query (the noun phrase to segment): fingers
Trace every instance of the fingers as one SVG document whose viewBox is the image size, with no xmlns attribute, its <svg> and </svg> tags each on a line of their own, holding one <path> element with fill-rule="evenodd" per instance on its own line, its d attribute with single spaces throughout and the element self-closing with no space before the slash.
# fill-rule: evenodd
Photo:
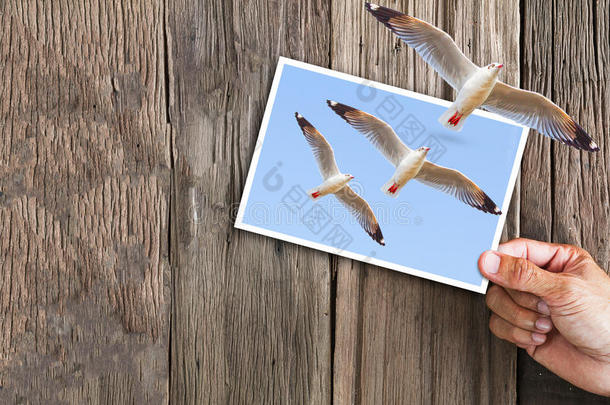
<svg viewBox="0 0 610 405">
<path fill-rule="evenodd" d="M 489 327 L 493 334 L 499 338 L 509 341 L 521 347 L 525 348 L 529 346 L 535 346 L 542 345 L 546 340 L 546 335 L 541 333 L 533 332 L 516 327 L 499 316 L 492 313 L 490 320 Z"/>
<path fill-rule="evenodd" d="M 576 257 L 584 255 L 588 256 L 587 252 L 575 246 L 542 242 L 522 238 L 518 238 L 499 245 L 498 251 L 511 256 L 523 258 L 528 260 L 537 266 L 552 272 L 560 272 L 572 260 Z"/>
<path fill-rule="evenodd" d="M 541 302 L 540 298 L 532 294 L 519 291 L 511 289 L 504 289 L 513 300 L 514 302 L 522 307 L 530 309 L 534 311 L 540 312 L 538 309 L 538 303 Z"/>
<path fill-rule="evenodd" d="M 542 300 L 538 297 L 532 294 L 510 289 L 504 289 L 510 295 L 514 302 L 521 306 L 535 311 L 541 314 L 546 315 L 550 315 L 550 310 L 547 304 Z"/>
<path fill-rule="evenodd" d="M 539 313 L 521 306 L 514 301 L 504 288 L 495 285 L 489 288 L 486 298 L 486 303 L 490 310 L 503 319 L 517 328 L 533 332 L 546 333 L 552 329 L 552 323 L 548 317 L 543 316 Z"/>
<path fill-rule="evenodd" d="M 563 280 L 559 275 L 541 269 L 528 260 L 523 258 L 510 256 L 502 253 L 491 251 L 486 251 L 480 256 L 478 264 L 482 274 L 490 280 L 503 287 L 533 294 L 544 299 L 560 290 Z"/>
<path fill-rule="evenodd" d="M 541 346 L 537 346 L 525 345 L 528 354 L 545 367 L 562 378 L 579 387 L 591 392 L 606 396 L 610 396 L 610 373 L 608 373 L 607 364 L 591 357 L 579 350 L 563 336 L 561 334 L 553 332 L 548 334 L 545 344 Z"/>
<path fill-rule="evenodd" d="M 514 344 L 518 347 L 522 349 L 526 349 L 526 351 L 529 347 L 529 345 L 518 344 Z"/>
</svg>

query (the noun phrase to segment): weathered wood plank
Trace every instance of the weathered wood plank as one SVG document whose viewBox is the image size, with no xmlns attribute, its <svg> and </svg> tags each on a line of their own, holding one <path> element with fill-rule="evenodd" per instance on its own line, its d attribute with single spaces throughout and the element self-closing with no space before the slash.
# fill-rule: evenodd
<svg viewBox="0 0 610 405">
<path fill-rule="evenodd" d="M 0 351 L 0 403 L 162 403 L 168 400 L 168 296 L 167 283 L 169 171 L 164 78 L 163 8 L 158 1 L 137 1 L 121 4 L 111 1 L 11 1 L 0 4 L 0 145 Z"/>
<path fill-rule="evenodd" d="M 278 57 L 282 55 L 325 66 L 329 65 L 329 5 L 327 1 L 279 2 L 231 2 L 218 0 L 202 2 L 180 1 L 170 3 L 168 13 L 172 63 L 170 86 L 173 90 L 170 101 L 175 157 L 175 203 L 173 210 L 172 246 L 174 309 L 172 323 L 171 400 L 176 403 L 330 403 L 331 377 L 331 280 L 328 254 L 233 229 L 233 220 L 242 192 Z"/>
<path fill-rule="evenodd" d="M 284 55 L 448 99 L 454 94 L 422 61 L 366 14 L 361 1 L 256 2 L 168 2 L 88 0 L 78 5 L 68 1 L 13 0 L 0 2 L 0 175 L 0 323 L 0 402 L 7 403 L 164 403 L 168 401 L 168 369 L 172 369 L 171 396 L 174 402 L 249 403 L 289 402 L 334 403 L 386 402 L 469 403 L 516 400 L 514 349 L 489 336 L 482 297 L 386 270 L 231 229 L 278 55 Z M 522 236 L 578 244 L 589 250 L 605 269 L 610 268 L 608 166 L 610 78 L 610 5 L 607 0 L 585 2 L 524 0 L 520 3 L 471 1 L 405 1 L 386 3 L 437 24 L 456 36 L 459 45 L 478 63 L 498 60 L 507 64 L 503 79 L 542 92 L 567 108 L 594 136 L 603 149 L 596 155 L 576 152 L 533 133 L 526 149 L 519 189 L 512 203 L 504 237 Z M 520 403 L 609 402 L 578 390 L 519 353 L 518 399 Z M 171 212 L 174 273 L 170 281 L 168 261 L 169 193 L 174 193 Z M 171 361 L 168 357 L 168 301 L 173 292 Z M 170 188 L 170 149 L 175 159 L 173 184 Z M 168 103 L 174 131 L 168 126 Z"/>
<path fill-rule="evenodd" d="M 482 296 L 368 265 L 339 258 L 338 263 L 336 334 L 334 365 L 334 398 L 337 403 L 486 403 L 501 397 L 503 403 L 514 403 L 516 399 L 516 352 L 510 345 L 491 338 L 487 325 L 487 314 Z M 453 97 L 452 90 L 421 60 L 367 14 L 361 1 L 337 2 L 332 5 L 333 38 L 331 56 L 332 68 L 438 97 Z M 507 64 L 507 82 L 519 83 L 519 17 L 518 2 L 461 2 L 458 7 L 452 2 L 422 1 L 399 1 L 383 4 L 399 9 L 437 25 L 454 35 L 457 42 L 476 63 L 487 63 L 499 60 Z M 509 221 L 507 234 L 512 236 L 519 229 L 514 214 Z"/>
<path fill-rule="evenodd" d="M 590 252 L 603 268 L 610 269 L 610 228 L 609 177 L 610 157 L 608 152 L 610 115 L 607 106 L 610 101 L 610 72 L 607 67 L 610 60 L 608 49 L 610 42 L 610 4 L 606 1 L 591 1 L 583 2 L 557 1 L 551 2 L 527 0 L 523 2 L 523 87 L 538 91 L 550 97 L 581 123 L 601 146 L 601 151 L 595 154 L 576 151 L 533 134 L 524 157 L 521 228 L 523 236 L 582 246 Z M 582 403 L 610 403 L 610 400 L 588 394 L 572 386 L 533 361 L 525 352 L 519 351 L 519 399 L 521 404 Z"/>
</svg>

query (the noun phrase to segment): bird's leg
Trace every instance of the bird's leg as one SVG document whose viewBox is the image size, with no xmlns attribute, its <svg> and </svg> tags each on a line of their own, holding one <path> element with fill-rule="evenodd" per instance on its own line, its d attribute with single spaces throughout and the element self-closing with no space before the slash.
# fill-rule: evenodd
<svg viewBox="0 0 610 405">
<path fill-rule="evenodd" d="M 457 116 L 458 112 L 456 111 L 452 117 L 448 120 L 449 123 L 453 123 L 452 122 L 455 118 Z"/>
<path fill-rule="evenodd" d="M 455 111 L 457 112 L 448 120 L 448 123 L 454 126 L 456 126 L 459 122 L 463 115 L 464 114 L 460 114 L 459 111 Z"/>
<path fill-rule="evenodd" d="M 454 115 L 450 118 L 448 122 L 453 125 L 455 126 L 457 124 L 457 120 L 456 122 L 459 112 L 460 111 L 456 111 Z"/>
<path fill-rule="evenodd" d="M 463 116 L 463 114 L 459 114 L 455 119 L 453 123 L 454 127 L 455 125 L 456 127 Z"/>
</svg>

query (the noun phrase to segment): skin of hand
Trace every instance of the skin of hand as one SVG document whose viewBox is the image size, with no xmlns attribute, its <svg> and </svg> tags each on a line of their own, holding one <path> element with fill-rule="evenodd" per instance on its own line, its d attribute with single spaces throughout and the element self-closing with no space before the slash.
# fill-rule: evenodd
<svg viewBox="0 0 610 405">
<path fill-rule="evenodd" d="M 567 381 L 585 390 L 602 395 L 610 396 L 610 278 L 595 262 L 589 253 L 582 249 L 571 245 L 554 244 L 524 239 L 515 239 L 499 246 L 498 251 L 486 251 L 480 256 L 478 264 L 482 274 L 495 284 L 489 288 L 486 298 L 487 306 L 491 309 L 490 330 L 498 337 L 511 342 L 524 349 L 538 362 Z"/>
</svg>

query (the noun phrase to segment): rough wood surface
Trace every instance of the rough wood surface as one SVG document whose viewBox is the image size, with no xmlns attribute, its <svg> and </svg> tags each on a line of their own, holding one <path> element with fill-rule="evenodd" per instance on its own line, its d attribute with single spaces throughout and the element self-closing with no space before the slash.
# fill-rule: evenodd
<svg viewBox="0 0 610 405">
<path fill-rule="evenodd" d="M 160 2 L 144 0 L 120 4 L 110 1 L 14 1 L 0 4 L 0 226 L 0 403 L 166 403 L 168 396 L 168 339 L 169 301 L 167 257 L 168 253 L 169 147 L 165 112 L 163 10 Z"/>
<path fill-rule="evenodd" d="M 516 398 L 516 351 L 508 345 L 491 338 L 487 325 L 487 315 L 482 296 L 384 269 L 339 258 L 338 270 L 334 381 L 334 398 L 336 403 L 485 403 L 501 397 L 504 403 L 514 403 Z M 334 69 L 446 99 L 453 96 L 453 90 L 410 49 L 403 44 L 365 11 L 361 1 L 333 2 L 333 22 L 331 62 Z M 450 33 L 468 56 L 477 63 L 504 62 L 509 73 L 504 79 L 512 83 L 519 83 L 519 23 L 518 2 L 469 2 L 463 5 L 433 1 L 420 2 L 400 1 L 389 5 L 435 24 Z M 516 216 L 511 216 L 508 234 L 514 233 Z"/>
<path fill-rule="evenodd" d="M 278 2 L 257 1 L 246 3 L 207 0 L 198 5 L 186 0 L 169 5 L 168 25 L 172 53 L 170 85 L 173 96 L 170 101 L 175 157 L 172 245 L 174 308 L 172 323 L 171 400 L 177 403 L 309 403 L 330 403 L 331 381 L 331 286 L 328 254 L 234 229 L 233 220 L 240 199 L 277 62 L 281 55 L 325 66 L 329 64 L 329 3 L 320 1 Z"/>
<path fill-rule="evenodd" d="M 607 107 L 610 103 L 610 51 L 610 3 L 606 1 L 585 1 L 581 2 L 524 0 L 522 14 L 522 87 L 543 93 L 562 106 L 589 132 L 600 145 L 600 152 L 593 154 L 577 151 L 552 142 L 532 131 L 525 153 L 522 169 L 521 236 L 562 243 L 572 243 L 586 248 L 604 269 L 610 269 L 610 234 L 609 167 L 610 113 Z M 593 403 L 610 403 L 610 399 L 605 399 L 586 393 L 562 380 L 535 362 L 524 351 L 519 352 L 519 403 L 524 404 Z"/>
<path fill-rule="evenodd" d="M 362 0 L 265 1 L 109 0 L 10 0 L 0 1 L 0 281 L 0 403 L 520 403 L 610 403 L 572 387 L 489 333 L 483 296 L 237 230 L 232 228 L 279 55 L 285 56 L 443 98 L 453 98 L 454 92 L 422 60 L 366 13 Z M 504 62 L 503 80 L 546 94 L 576 116 L 602 147 L 598 154 L 579 153 L 536 134 L 530 136 L 503 237 L 523 236 L 582 245 L 606 268 L 610 268 L 609 128 L 610 124 L 610 1 L 392 0 L 382 4 L 414 14 L 447 30 L 475 63 Z"/>
</svg>

